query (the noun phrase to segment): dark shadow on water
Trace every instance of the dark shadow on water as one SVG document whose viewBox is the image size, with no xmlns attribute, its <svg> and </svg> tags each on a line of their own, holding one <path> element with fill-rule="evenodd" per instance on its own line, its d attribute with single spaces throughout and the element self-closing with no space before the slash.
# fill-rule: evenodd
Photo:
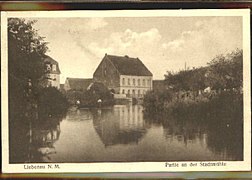
<svg viewBox="0 0 252 180">
<path fill-rule="evenodd" d="M 10 133 L 10 163 L 22 163 L 43 162 L 50 162 L 50 158 L 48 155 L 57 152 L 53 144 L 59 139 L 61 131 L 60 128 L 60 123 L 66 114 L 62 114 L 55 117 L 49 117 L 41 119 L 33 120 L 32 124 L 23 123 L 27 121 L 18 121 L 10 126 L 10 131 L 13 133 Z"/>
</svg>

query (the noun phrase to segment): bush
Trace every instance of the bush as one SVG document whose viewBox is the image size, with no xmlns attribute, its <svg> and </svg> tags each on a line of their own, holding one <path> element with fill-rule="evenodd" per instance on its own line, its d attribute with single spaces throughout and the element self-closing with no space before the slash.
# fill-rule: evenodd
<svg viewBox="0 0 252 180">
<path fill-rule="evenodd" d="M 148 91 L 145 96 L 143 101 L 143 105 L 145 109 L 145 111 L 150 112 L 161 113 L 163 110 L 164 112 L 165 104 L 169 103 L 172 99 L 172 93 L 170 91 L 166 90 L 167 91 L 160 92 Z"/>
<path fill-rule="evenodd" d="M 99 99 L 103 100 L 102 101 L 101 106 L 110 106 L 114 104 L 114 100 L 113 95 L 109 89 L 101 83 L 93 83 L 89 89 L 87 91 L 83 92 L 80 98 L 80 107 L 96 107 L 100 106 L 98 102 Z"/>
<path fill-rule="evenodd" d="M 68 107 L 68 103 L 66 98 L 57 88 L 53 87 L 49 87 L 41 89 L 38 95 L 38 110 L 39 118 L 42 118 L 56 116 L 62 115 L 62 113 L 65 113 Z"/>
</svg>

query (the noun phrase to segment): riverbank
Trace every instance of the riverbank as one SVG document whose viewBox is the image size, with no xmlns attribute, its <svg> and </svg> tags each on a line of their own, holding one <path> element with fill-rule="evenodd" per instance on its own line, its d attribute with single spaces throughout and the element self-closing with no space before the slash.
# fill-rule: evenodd
<svg viewBox="0 0 252 180">
<path fill-rule="evenodd" d="M 193 99 L 183 99 L 171 100 L 171 98 L 160 98 L 165 95 L 155 95 L 153 98 L 153 94 L 147 95 L 145 99 L 143 104 L 145 113 L 148 116 L 155 116 L 155 114 L 165 116 L 174 116 L 178 119 L 188 118 L 190 117 L 205 120 L 209 120 L 214 121 L 218 120 L 218 121 L 229 118 L 232 119 L 234 118 L 239 120 L 243 120 L 243 94 L 231 91 L 229 92 L 223 92 L 213 97 L 209 98 L 205 97 Z M 169 97 L 173 95 L 170 94 Z"/>
</svg>

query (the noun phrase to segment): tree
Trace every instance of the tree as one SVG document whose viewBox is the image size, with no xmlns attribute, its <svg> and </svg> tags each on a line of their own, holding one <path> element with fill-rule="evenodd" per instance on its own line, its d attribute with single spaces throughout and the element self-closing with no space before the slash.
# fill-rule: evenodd
<svg viewBox="0 0 252 180">
<path fill-rule="evenodd" d="M 8 21 L 8 76 L 9 118 L 10 137 L 9 141 L 10 145 L 10 162 L 22 162 L 26 161 L 28 149 L 27 144 L 29 141 L 27 134 L 29 127 L 29 123 L 32 121 L 28 121 L 27 117 L 29 117 L 29 120 L 33 120 L 34 110 L 36 107 L 36 103 L 35 97 L 38 90 L 45 74 L 44 70 L 44 66 L 42 58 L 47 49 L 46 42 L 44 42 L 43 38 L 38 35 L 36 30 L 32 27 L 35 21 L 28 21 L 24 19 L 13 18 L 9 18 Z M 18 154 L 16 149 L 18 149 Z"/>
<path fill-rule="evenodd" d="M 49 117 L 57 116 L 62 115 L 63 111 L 65 113 L 68 106 L 68 103 L 66 98 L 57 88 L 53 87 L 48 87 L 40 90 L 38 94 L 38 114 L 40 119 L 45 120 Z"/>
<path fill-rule="evenodd" d="M 214 89 L 227 89 L 238 88 L 242 87 L 243 77 L 243 72 L 242 67 L 243 69 L 243 64 L 242 59 L 243 61 L 243 55 L 242 50 L 237 50 L 230 53 L 225 56 L 224 55 L 220 55 L 216 57 L 208 64 L 209 66 L 207 73 L 207 84 Z"/>
<path fill-rule="evenodd" d="M 8 41 L 9 45 L 8 50 L 9 60 L 8 58 L 9 64 L 9 72 L 16 76 L 20 78 L 29 78 L 33 80 L 39 79 L 44 73 L 43 65 L 44 66 L 42 58 L 46 52 L 48 48 L 47 47 L 47 42 L 44 42 L 43 38 L 38 35 L 37 31 L 32 26 L 36 21 L 26 21 L 25 19 L 11 18 L 8 21 Z"/>
<path fill-rule="evenodd" d="M 81 102 L 80 106 L 87 107 L 95 107 L 99 106 L 98 102 L 99 98 L 102 102 L 101 105 L 103 106 L 107 106 L 112 105 L 114 104 L 114 100 L 113 96 L 111 92 L 103 83 L 95 82 L 94 82 L 87 91 L 84 91 L 82 95 L 80 100 Z"/>
<path fill-rule="evenodd" d="M 45 73 L 43 60 L 42 58 L 47 50 L 47 44 L 42 37 L 38 35 L 37 31 L 33 27 L 34 21 L 28 21 L 24 19 L 14 18 L 9 18 L 8 21 L 8 71 L 9 79 L 8 77 L 9 93 L 9 110 L 10 122 L 18 120 L 18 121 L 22 121 L 27 113 L 27 108 L 38 91 L 40 85 L 44 80 Z"/>
<path fill-rule="evenodd" d="M 182 91 L 180 90 L 187 91 L 189 90 L 194 91 L 201 90 L 205 88 L 205 77 L 204 75 L 206 71 L 206 68 L 200 68 L 196 69 L 179 71 L 178 73 L 174 74 L 170 72 L 167 72 L 166 76 L 165 74 L 165 81 L 167 85 L 171 87 L 176 91 Z"/>
</svg>

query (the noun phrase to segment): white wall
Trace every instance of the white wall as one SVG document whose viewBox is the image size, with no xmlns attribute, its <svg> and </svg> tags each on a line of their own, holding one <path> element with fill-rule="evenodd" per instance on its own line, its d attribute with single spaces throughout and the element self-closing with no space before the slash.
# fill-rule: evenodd
<svg viewBox="0 0 252 180">
<path fill-rule="evenodd" d="M 147 91 L 152 90 L 152 76 L 132 76 L 120 75 L 120 94 L 123 94 L 123 89 L 125 94 L 128 94 L 128 90 L 131 98 L 132 96 L 133 98 L 133 93 L 135 90 L 135 97 L 142 97 Z M 139 92 L 140 90 L 140 96 L 138 96 Z M 124 82 L 123 84 L 123 80 L 124 78 Z M 139 83 L 140 80 L 140 85 Z M 128 83 L 129 82 L 131 83 Z"/>
<path fill-rule="evenodd" d="M 53 87 L 55 87 L 59 89 L 60 89 L 60 75 L 58 74 L 49 74 L 49 78 L 51 79 L 48 80 L 50 85 Z"/>
</svg>

